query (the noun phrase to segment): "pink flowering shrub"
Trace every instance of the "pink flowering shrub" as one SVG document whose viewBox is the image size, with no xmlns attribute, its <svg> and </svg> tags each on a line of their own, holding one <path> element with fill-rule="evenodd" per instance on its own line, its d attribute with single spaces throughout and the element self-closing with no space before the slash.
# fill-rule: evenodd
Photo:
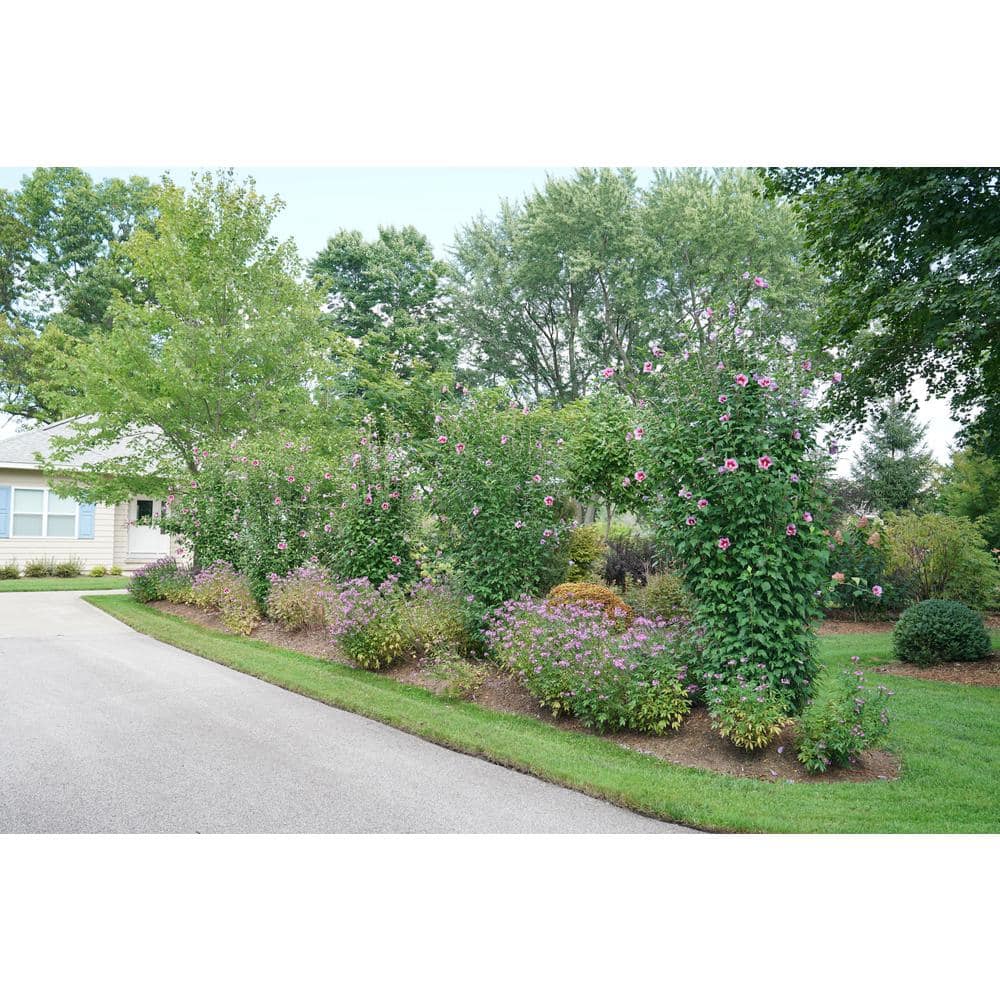
<svg viewBox="0 0 1000 1000">
<path fill-rule="evenodd" d="M 194 575 L 190 593 L 190 602 L 201 608 L 219 611 L 222 622 L 229 630 L 248 636 L 261 621 L 260 611 L 249 581 L 245 574 L 239 573 L 227 562 L 219 560 Z"/>
<path fill-rule="evenodd" d="M 809 772 L 822 773 L 832 766 L 844 767 L 856 764 L 862 752 L 869 748 L 885 746 L 889 728 L 888 700 L 894 693 L 884 685 L 867 683 L 863 670 L 837 672 L 829 671 L 822 678 L 820 689 L 797 721 L 797 737 L 798 757 Z"/>
<path fill-rule="evenodd" d="M 691 686 L 687 673 L 691 647 L 682 621 L 652 621 L 640 618 L 624 629 L 608 618 L 602 606 L 588 603 L 553 604 L 524 597 L 507 602 L 492 614 L 485 633 L 488 650 L 501 666 L 517 675 L 531 695 L 555 715 L 570 714 L 599 731 L 626 729 L 657 733 L 677 728 L 690 709 Z"/>
<path fill-rule="evenodd" d="M 705 661 L 700 668 L 708 675 L 734 676 L 733 662 L 765 663 L 760 681 L 801 705 L 816 673 L 813 626 L 827 580 L 827 538 L 821 533 L 827 506 L 820 482 L 830 458 L 816 443 L 820 415 L 813 404 L 820 363 L 801 358 L 792 342 L 770 348 L 717 311 L 705 317 L 700 330 L 656 351 L 661 359 L 653 372 L 635 374 L 634 387 L 646 413 L 643 439 L 646 509 L 661 543 L 676 556 L 695 605 L 695 621 L 705 632 Z"/>
<path fill-rule="evenodd" d="M 327 597 L 326 618 L 329 636 L 343 651 L 364 669 L 379 670 L 392 665 L 405 655 L 407 648 L 407 635 L 402 613 L 403 596 L 395 578 L 390 577 L 377 586 L 365 578 L 348 580 L 332 588 Z"/>
<path fill-rule="evenodd" d="M 331 588 L 329 572 L 314 561 L 304 566 L 293 569 L 283 576 L 272 575 L 266 605 L 267 617 L 289 629 L 296 630 L 309 626 L 323 626 L 326 620 L 326 597 Z"/>
<path fill-rule="evenodd" d="M 399 434 L 384 442 L 380 437 L 373 420 L 369 418 L 351 450 L 333 473 L 332 482 L 336 495 L 322 524 L 315 527 L 315 550 L 323 563 L 340 579 L 367 578 L 376 584 L 394 576 L 404 581 L 414 577 L 416 569 L 412 551 L 412 541 L 418 500 L 416 480 L 405 442 Z"/>
<path fill-rule="evenodd" d="M 565 487 L 559 466 L 560 445 L 549 410 L 520 408 L 504 393 L 488 391 L 444 407 L 436 416 L 438 436 L 431 443 L 426 465 L 430 471 L 426 487 L 439 530 L 440 546 L 453 566 L 460 589 L 490 609 L 518 593 L 541 593 L 560 580 L 566 568 L 564 550 L 567 532 Z"/>
<path fill-rule="evenodd" d="M 328 464 L 307 445 L 283 439 L 275 441 L 235 442 L 228 448 L 197 451 L 197 475 L 175 485 L 169 494 L 164 529 L 183 538 L 197 565 L 204 566 L 223 559 L 249 578 L 255 597 L 261 602 L 266 600 L 272 574 L 282 575 L 303 564 L 316 552 L 316 539 L 324 536 L 323 525 L 329 522 L 329 512 L 340 506 L 332 479 L 323 476 Z"/>
</svg>

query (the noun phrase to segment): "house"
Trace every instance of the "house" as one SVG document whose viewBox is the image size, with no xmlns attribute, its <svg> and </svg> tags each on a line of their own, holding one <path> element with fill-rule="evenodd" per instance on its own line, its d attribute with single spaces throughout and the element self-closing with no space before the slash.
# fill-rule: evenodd
<svg viewBox="0 0 1000 1000">
<path fill-rule="evenodd" d="M 82 503 L 60 497 L 50 489 L 35 455 L 48 456 L 54 437 L 67 434 L 69 420 L 25 431 L 0 441 L 0 566 L 16 561 L 22 570 L 26 562 L 41 559 L 59 561 L 78 560 L 85 572 L 96 566 L 116 566 L 128 573 L 151 561 L 176 552 L 174 541 L 152 524 L 162 513 L 162 499 L 154 497 L 138 497 L 113 505 Z M 81 455 L 81 462 L 125 454 L 126 445 L 112 449 Z"/>
</svg>

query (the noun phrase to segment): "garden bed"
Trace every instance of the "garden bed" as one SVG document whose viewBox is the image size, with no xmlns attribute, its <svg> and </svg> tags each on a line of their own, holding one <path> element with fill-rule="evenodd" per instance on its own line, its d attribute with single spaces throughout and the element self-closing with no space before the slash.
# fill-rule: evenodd
<svg viewBox="0 0 1000 1000">
<path fill-rule="evenodd" d="M 1000 654 L 994 653 L 982 660 L 967 662 L 952 662 L 923 666 L 908 663 L 896 662 L 873 668 L 867 668 L 873 673 L 890 674 L 918 679 L 968 685 L 990 687 L 1000 687 Z"/>
<path fill-rule="evenodd" d="M 865 782 L 895 779 L 899 774 L 899 761 L 885 750 L 866 750 L 856 768 L 831 770 L 823 774 L 809 774 L 796 758 L 791 725 L 770 747 L 751 753 L 741 751 L 713 730 L 706 709 L 696 706 L 677 731 L 661 736 L 622 732 L 607 734 L 599 737 L 619 746 L 681 766 L 702 769 L 729 776 L 769 781 L 790 781 L 798 783 Z M 595 733 L 572 718 L 553 719 L 550 713 L 540 709 L 516 678 L 493 669 L 470 701 L 484 708 L 498 712 L 532 718 L 566 731 Z M 348 660 L 337 656 L 323 630 L 314 628 L 291 632 L 272 622 L 263 622 L 252 632 L 252 639 L 319 658 Z M 379 671 L 380 675 L 439 694 L 444 685 L 427 672 L 420 661 L 411 659 L 387 670 Z M 166 601 L 156 601 L 149 606 L 226 634 L 218 613 Z"/>
</svg>

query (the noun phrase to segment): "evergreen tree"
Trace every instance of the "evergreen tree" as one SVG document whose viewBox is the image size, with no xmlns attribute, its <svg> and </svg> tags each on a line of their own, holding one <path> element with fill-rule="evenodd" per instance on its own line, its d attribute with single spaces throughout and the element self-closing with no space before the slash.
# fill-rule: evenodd
<svg viewBox="0 0 1000 1000">
<path fill-rule="evenodd" d="M 933 458 L 924 445 L 926 429 L 900 401 L 893 399 L 884 405 L 870 422 L 866 441 L 852 467 L 852 473 L 870 505 L 880 513 L 916 509 L 921 506 L 934 468 Z"/>
</svg>

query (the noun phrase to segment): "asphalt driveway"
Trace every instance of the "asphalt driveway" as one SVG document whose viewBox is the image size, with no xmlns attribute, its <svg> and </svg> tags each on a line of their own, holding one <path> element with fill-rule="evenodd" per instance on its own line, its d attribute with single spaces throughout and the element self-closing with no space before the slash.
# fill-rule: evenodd
<svg viewBox="0 0 1000 1000">
<path fill-rule="evenodd" d="M 319 703 L 143 636 L 80 600 L 75 592 L 0 593 L 0 833 L 262 833 L 292 832 L 309 833 L 659 833 L 690 832 L 474 758 L 458 754 L 383 725 Z"/>
</svg>

